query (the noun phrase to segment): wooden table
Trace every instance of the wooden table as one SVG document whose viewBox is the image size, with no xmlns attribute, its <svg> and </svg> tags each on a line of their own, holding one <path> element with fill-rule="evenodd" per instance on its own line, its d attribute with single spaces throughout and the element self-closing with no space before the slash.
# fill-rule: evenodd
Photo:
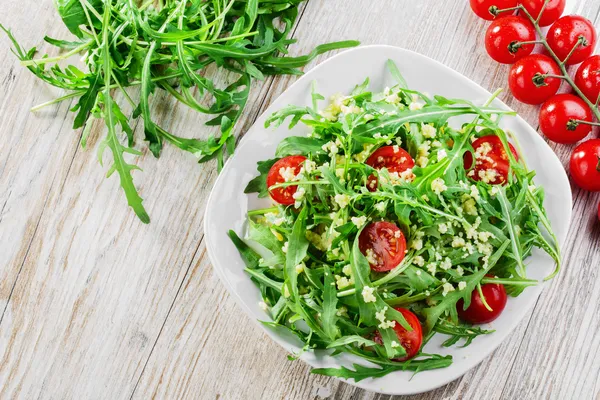
<svg viewBox="0 0 600 400">
<path fill-rule="evenodd" d="M 147 398 L 232 399 L 386 398 L 325 377 L 312 375 L 301 361 L 288 361 L 286 353 L 248 320 L 216 277 L 206 255 L 202 225 L 207 196 L 216 176 L 215 163 L 199 165 L 191 155 L 166 147 L 160 160 L 147 154 L 136 161 L 145 171 L 134 175 L 153 221 L 144 226 L 127 206 L 116 178 L 106 179 L 94 155 L 103 126 L 94 127 L 88 150 L 79 147 L 80 132 L 71 131 L 72 117 L 67 103 L 31 114 L 30 107 L 58 95 L 20 66 L 9 51 L 5 36 L 0 41 L 0 399 L 143 399 Z M 475 369 L 450 384 L 414 399 L 600 399 L 600 226 L 594 217 L 599 196 L 574 189 L 574 218 L 564 254 L 565 268 L 543 293 L 534 310 L 503 345 Z M 484 53 L 483 38 L 486 25 L 471 13 L 465 0 L 310 0 L 303 8 L 294 35 L 300 42 L 290 48 L 292 54 L 305 53 L 321 42 L 355 38 L 366 44 L 391 44 L 415 50 L 447 64 L 490 90 L 506 85 L 507 67 L 496 64 Z M 3 0 L 1 18 L 26 46 L 41 46 L 43 35 L 68 37 L 50 0 Z M 155 100 L 157 115 L 168 130 L 205 138 L 211 130 L 202 126 L 202 117 L 162 98 Z M 245 132 L 264 108 L 297 78 L 285 77 L 256 82 L 240 131 Z M 600 27 L 600 1 L 580 0 L 576 10 Z M 533 125 L 537 127 L 537 108 L 520 104 L 505 92 L 501 97 Z M 566 166 L 571 147 L 555 146 L 558 155 Z M 324 60 L 324 55 L 306 68 Z"/>
</svg>

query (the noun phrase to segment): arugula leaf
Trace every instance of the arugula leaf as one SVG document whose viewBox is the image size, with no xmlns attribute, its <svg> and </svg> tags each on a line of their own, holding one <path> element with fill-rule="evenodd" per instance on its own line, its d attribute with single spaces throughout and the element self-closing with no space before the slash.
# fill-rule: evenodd
<svg viewBox="0 0 600 400">
<path fill-rule="evenodd" d="M 261 257 L 244 242 L 233 230 L 229 230 L 228 235 L 234 244 L 247 265 L 249 269 L 255 268 L 259 265 L 259 261 Z"/>
<path fill-rule="evenodd" d="M 326 142 L 322 140 L 304 137 L 292 136 L 282 140 L 278 146 L 276 152 L 276 157 L 284 157 L 290 155 L 306 155 L 311 154 L 315 155 L 319 154 L 323 154 L 326 152 L 321 148 Z"/>
<path fill-rule="evenodd" d="M 88 23 L 88 20 L 81 1 L 79 0 L 55 0 L 55 5 L 59 14 L 68 30 L 81 39 L 83 37 L 83 33 L 80 28 L 80 25 L 84 25 Z M 100 10 L 102 2 L 101 0 L 88 0 L 89 4 L 96 10 Z M 103 22 L 107 22 L 106 18 Z"/>
<path fill-rule="evenodd" d="M 376 346 L 377 344 L 371 340 L 365 338 L 361 336 L 355 335 L 351 335 L 349 336 L 345 336 L 338 339 L 329 344 L 327 348 L 333 348 L 337 347 L 344 346 L 355 343 L 361 346 Z"/>
<path fill-rule="evenodd" d="M 131 173 L 133 170 L 140 169 L 138 166 L 127 163 L 124 158 L 124 153 L 140 155 L 140 153 L 131 148 L 126 147 L 121 144 L 118 139 L 115 127 L 116 125 L 113 100 L 111 96 L 110 90 L 112 69 L 110 61 L 109 29 L 108 22 L 110 15 L 110 8 L 106 7 L 104 11 L 104 28 L 102 32 L 103 47 L 102 48 L 102 54 L 104 61 L 103 68 L 105 84 L 104 93 L 101 101 L 104 105 L 103 114 L 108 130 L 107 137 L 103 140 L 104 145 L 99 148 L 102 149 L 106 147 L 111 149 L 113 156 L 113 164 L 106 176 L 110 176 L 115 170 L 118 174 L 120 179 L 120 183 L 125 193 L 129 205 L 143 223 L 150 223 L 150 218 L 142 204 L 143 199 L 139 195 L 135 187 Z M 102 151 L 100 151 L 99 158 L 102 159 Z"/>
<path fill-rule="evenodd" d="M 402 88 L 408 88 L 407 82 L 406 81 L 399 70 L 397 66 L 392 60 L 388 60 L 386 64 L 393 78 L 397 81 L 399 86 Z"/>
<path fill-rule="evenodd" d="M 278 159 L 272 159 L 264 161 L 260 161 L 257 168 L 260 175 L 251 180 L 248 184 L 243 193 L 257 193 L 260 198 L 268 197 L 269 193 L 266 181 L 269 170 Z"/>
<path fill-rule="evenodd" d="M 328 376 L 332 376 L 347 379 L 352 379 L 356 382 L 369 378 L 375 378 L 382 377 L 396 371 L 415 371 L 417 372 L 448 367 L 452 362 L 452 356 L 435 356 L 428 359 L 418 360 L 412 360 L 405 363 L 399 363 L 388 365 L 382 365 L 379 367 L 366 367 L 359 364 L 353 364 L 354 371 L 344 366 L 340 368 L 323 368 L 313 369 L 311 373 Z"/>
<path fill-rule="evenodd" d="M 286 256 L 284 274 L 285 280 L 290 294 L 295 301 L 297 301 L 298 295 L 298 286 L 297 284 L 298 274 L 296 269 L 297 265 L 301 264 L 308 250 L 308 241 L 305 236 L 306 228 L 306 219 L 308 210 L 305 206 L 300 213 L 293 226 L 292 231 L 288 239 L 288 248 Z"/>
<path fill-rule="evenodd" d="M 99 74 L 92 77 L 86 77 L 90 84 L 85 93 L 80 98 L 76 106 L 71 111 L 79 111 L 74 120 L 73 129 L 77 129 L 83 126 L 88 119 L 92 109 L 96 103 L 99 92 L 102 86 L 101 76 Z"/>
<path fill-rule="evenodd" d="M 335 285 L 335 281 L 330 269 L 325 265 L 324 274 L 323 307 L 321 319 L 323 330 L 330 340 L 335 340 L 339 333 L 339 329 L 337 326 L 337 310 L 336 306 L 338 300 Z"/>
</svg>

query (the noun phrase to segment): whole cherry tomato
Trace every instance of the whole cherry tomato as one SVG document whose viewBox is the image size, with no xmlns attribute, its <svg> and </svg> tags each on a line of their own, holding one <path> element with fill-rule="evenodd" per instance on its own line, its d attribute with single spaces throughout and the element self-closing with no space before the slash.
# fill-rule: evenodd
<svg viewBox="0 0 600 400">
<path fill-rule="evenodd" d="M 487 20 L 492 20 L 495 18 L 493 14 L 490 13 L 490 7 L 495 6 L 498 10 L 516 7 L 517 3 L 517 0 L 470 0 L 470 5 L 475 14 L 481 18 Z"/>
<path fill-rule="evenodd" d="M 565 64 L 571 65 L 580 63 L 592 55 L 596 42 L 596 32 L 592 23 L 586 18 L 576 15 L 569 15 L 560 18 L 551 26 L 546 36 L 548 44 L 562 62 L 569 57 Z"/>
<path fill-rule="evenodd" d="M 579 67 L 575 75 L 575 83 L 579 89 L 580 89 L 590 102 L 595 103 L 600 95 L 600 55 L 595 55 L 586 59 Z"/>
<path fill-rule="evenodd" d="M 393 328 L 397 336 L 399 343 L 405 350 L 407 354 L 401 358 L 394 359 L 394 361 L 405 361 L 412 358 L 417 355 L 421 347 L 423 339 L 422 331 L 422 327 L 416 315 L 406 308 L 394 307 L 396 311 L 400 312 L 411 327 L 413 331 L 409 331 L 396 322 Z M 380 333 L 376 331 L 373 341 L 381 345 L 384 344 Z"/>
<path fill-rule="evenodd" d="M 486 50 L 492 59 L 500 63 L 511 64 L 528 55 L 533 51 L 535 44 L 519 44 L 522 42 L 530 42 L 536 40 L 536 34 L 534 26 L 529 20 L 524 17 L 515 15 L 507 15 L 500 17 L 493 21 L 486 31 L 485 40 L 485 44 Z"/>
<path fill-rule="evenodd" d="M 582 143 L 575 148 L 570 160 L 570 173 L 575 183 L 582 189 L 595 192 L 600 190 L 600 139 L 592 139 Z"/>
<path fill-rule="evenodd" d="M 477 290 L 472 291 L 471 302 L 468 308 L 464 311 L 464 302 L 462 299 L 457 302 L 457 310 L 459 318 L 464 321 L 474 324 L 481 324 L 490 322 L 494 320 L 501 314 L 505 307 L 507 302 L 507 295 L 504 286 L 500 284 L 492 284 L 490 283 L 481 285 L 481 290 L 486 302 L 493 311 L 488 310 L 482 300 Z"/>
<path fill-rule="evenodd" d="M 517 61 L 511 68 L 509 74 L 509 87 L 515 98 L 520 101 L 527 104 L 541 104 L 557 92 L 561 84 L 561 79 L 545 75 L 561 75 L 560 69 L 554 60 L 547 56 L 542 54 L 532 54 Z"/>
<path fill-rule="evenodd" d="M 406 243 L 405 237 L 401 229 L 393 223 L 385 221 L 377 221 L 366 226 L 361 233 L 359 237 L 359 248 L 370 264 L 371 271 L 380 272 L 385 272 L 396 268 L 405 257 Z"/>
<path fill-rule="evenodd" d="M 269 171 L 267 178 L 267 187 L 293 180 L 299 174 L 306 157 L 299 155 L 294 156 L 288 156 L 276 161 Z M 293 196 L 297 190 L 296 184 L 284 187 L 276 188 L 269 191 L 271 197 L 278 203 L 284 205 L 291 205 L 295 203 Z"/>
<path fill-rule="evenodd" d="M 581 121 L 592 122 L 592 111 L 582 99 L 572 94 L 557 94 L 549 99 L 542 105 L 539 116 L 540 129 L 547 138 L 557 143 L 568 144 L 578 142 L 587 136 L 592 130 L 592 125 L 574 122 L 581 120 Z"/>
<path fill-rule="evenodd" d="M 562 14 L 565 8 L 566 0 L 550 0 L 545 6 L 541 17 L 538 22 L 541 27 L 548 26 L 555 22 Z M 520 0 L 520 2 L 530 14 L 533 18 L 537 18 L 544 5 L 545 0 Z"/>
</svg>

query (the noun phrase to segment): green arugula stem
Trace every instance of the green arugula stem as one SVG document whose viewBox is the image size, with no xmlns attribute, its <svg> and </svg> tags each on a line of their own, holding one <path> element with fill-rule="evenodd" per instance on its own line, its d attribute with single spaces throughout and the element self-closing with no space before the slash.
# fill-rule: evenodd
<svg viewBox="0 0 600 400">
<path fill-rule="evenodd" d="M 83 95 L 88 89 L 82 89 L 60 97 L 44 103 L 42 103 L 31 108 L 30 111 L 37 111 L 48 106 L 59 103 L 63 101 L 68 100 L 75 97 L 79 97 Z M 155 83 L 179 77 L 183 74 L 179 72 L 167 75 L 152 78 L 152 82 L 156 82 Z M 125 87 L 132 87 L 140 85 L 142 81 L 132 81 Z M 109 89 L 114 89 L 120 86 L 117 84 L 111 84 Z M 100 91 L 104 90 L 103 86 Z"/>
<path fill-rule="evenodd" d="M 249 216 L 262 215 L 269 213 L 279 212 L 279 208 L 277 207 L 269 207 L 271 208 L 267 208 L 254 210 L 249 211 L 248 214 Z"/>
<path fill-rule="evenodd" d="M 330 182 L 323 180 L 317 180 L 311 181 L 307 180 L 303 181 L 302 180 L 300 181 L 294 181 L 284 182 L 270 186 L 268 189 L 270 190 L 292 186 L 305 185 L 331 185 Z"/>
<path fill-rule="evenodd" d="M 52 63 L 60 61 L 79 53 L 88 48 L 93 44 L 93 41 L 89 41 L 84 43 L 77 47 L 61 55 L 54 57 L 48 57 L 36 59 L 29 60 L 25 60 L 21 61 L 21 65 L 26 66 L 43 65 L 48 63 Z"/>
</svg>

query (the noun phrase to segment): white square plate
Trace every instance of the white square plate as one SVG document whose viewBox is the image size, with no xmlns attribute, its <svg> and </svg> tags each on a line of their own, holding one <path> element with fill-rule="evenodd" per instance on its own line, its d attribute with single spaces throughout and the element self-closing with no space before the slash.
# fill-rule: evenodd
<svg viewBox="0 0 600 400">
<path fill-rule="evenodd" d="M 276 129 L 264 129 L 264 122 L 269 115 L 287 105 L 311 105 L 311 83 L 316 80 L 318 92 L 327 97 L 337 93 L 348 94 L 355 85 L 370 77 L 372 90 L 381 90 L 386 86 L 394 86 L 386 67 L 386 60 L 394 60 L 411 89 L 452 98 L 464 98 L 481 105 L 491 96 L 489 92 L 459 73 L 425 56 L 404 49 L 387 46 L 366 46 L 344 52 L 319 65 L 300 79 L 278 98 L 258 120 L 242 140 L 234 156 L 230 158 L 214 186 L 207 206 L 205 220 L 206 244 L 211 261 L 217 273 L 229 291 L 253 321 L 271 319 L 259 306 L 260 292 L 244 271 L 245 264 L 227 235 L 228 229 L 234 229 L 241 237 L 245 232 L 247 210 L 270 207 L 271 199 L 258 199 L 256 195 L 246 195 L 243 191 L 249 181 L 257 175 L 256 162 L 273 158 L 278 143 L 287 136 L 307 134 L 307 128 L 300 124 L 290 131 L 285 124 Z M 347 382 L 365 389 L 393 395 L 421 393 L 439 387 L 459 377 L 486 357 L 509 335 L 534 304 L 542 289 L 541 285 L 527 289 L 519 298 L 510 298 L 503 314 L 495 321 L 484 328 L 496 329 L 495 333 L 479 337 L 468 347 L 441 347 L 444 337 L 438 334 L 425 347 L 424 352 L 453 355 L 454 362 L 449 368 L 423 372 L 413 376 L 412 372 L 395 372 L 379 379 L 367 379 L 357 383 L 352 380 Z M 503 128 L 511 131 L 519 141 L 529 168 L 537 170 L 536 184 L 544 187 L 546 191 L 545 207 L 561 245 L 565 240 L 571 218 L 572 200 L 569 182 L 560 161 L 536 131 L 520 117 L 505 117 L 500 124 Z M 349 366 L 360 359 L 347 355 L 331 357 L 324 351 L 302 353 L 301 359 L 313 367 L 330 367 Z M 527 261 L 529 278 L 540 279 L 551 273 L 554 267 L 552 260 L 544 252 L 536 251 Z M 300 347 L 297 339 L 268 329 L 257 322 L 277 343 L 290 352 L 299 353 Z M 491 106 L 508 109 L 505 104 L 497 100 Z"/>
</svg>

